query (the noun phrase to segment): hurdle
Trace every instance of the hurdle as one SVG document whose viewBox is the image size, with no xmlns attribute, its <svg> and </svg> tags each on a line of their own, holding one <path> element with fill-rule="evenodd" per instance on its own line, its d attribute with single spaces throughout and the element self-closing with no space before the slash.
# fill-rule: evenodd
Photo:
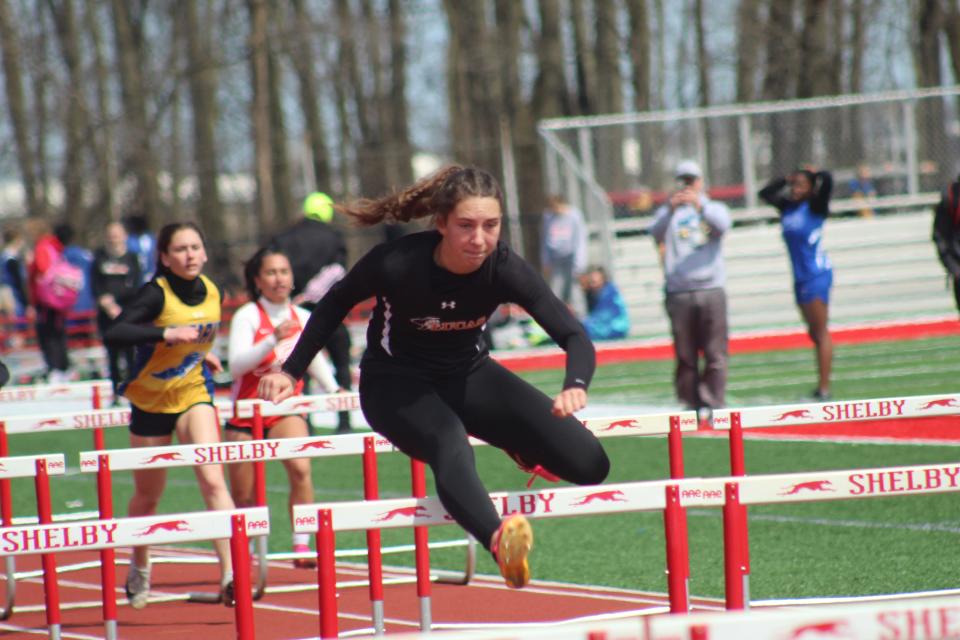
<svg viewBox="0 0 960 640">
<path fill-rule="evenodd" d="M 894 397 L 875 399 L 833 401 L 822 403 L 805 403 L 716 410 L 713 415 L 713 429 L 728 432 L 731 476 L 746 476 L 743 429 L 756 429 L 819 424 L 859 422 L 881 419 L 921 418 L 956 415 L 960 414 L 960 393 L 932 395 Z M 739 569 L 744 595 L 743 606 L 750 607 L 749 590 L 750 566 L 749 540 L 747 534 L 747 509 L 744 505 L 739 508 L 740 527 L 744 532 L 741 541 L 743 548 L 739 556 L 743 565 Z"/>
<path fill-rule="evenodd" d="M 106 519 L 16 527 L 0 528 L 0 553 L 9 556 L 40 554 L 45 558 L 53 559 L 53 552 L 96 550 L 100 551 L 142 545 L 146 542 L 153 544 L 172 544 L 230 538 L 234 571 L 236 607 L 235 616 L 238 638 L 250 639 L 254 638 L 249 562 L 248 537 L 267 535 L 270 529 L 268 510 L 263 508 L 239 510 L 173 514 L 120 519 Z M 49 570 L 45 565 L 45 594 L 46 616 L 50 639 L 61 639 L 61 616 L 55 564 Z M 105 634 L 109 640 L 117 639 L 116 600 L 115 580 L 102 582 L 102 592 Z M 112 563 L 103 569 L 113 575 L 115 568 Z M 48 585 L 46 574 L 51 576 Z"/>
<path fill-rule="evenodd" d="M 725 591 L 728 609 L 744 609 L 741 568 L 746 531 L 741 522 L 741 507 L 746 505 L 880 497 L 960 491 L 960 463 L 765 475 L 743 477 L 695 478 L 581 487 L 566 487 L 545 491 L 490 494 L 490 498 L 502 516 L 521 513 L 533 518 L 542 518 L 642 511 L 663 511 L 665 525 L 668 591 L 671 613 L 689 612 L 689 600 L 678 568 L 686 562 L 687 546 L 677 538 L 686 533 L 677 527 L 680 514 L 689 507 L 721 507 L 723 516 Z M 338 629 L 334 557 L 335 531 L 451 524 L 452 520 L 437 498 L 410 498 L 376 501 L 299 505 L 294 508 L 295 530 L 317 534 L 320 635 L 324 638 L 338 637 Z M 421 628 L 426 632 L 429 619 L 421 617 Z"/>
<path fill-rule="evenodd" d="M 46 402 L 91 400 L 90 408 L 97 409 L 101 408 L 102 403 L 112 399 L 112 383 L 108 380 L 92 380 L 92 381 L 37 385 L 11 385 L 0 389 L 0 402 L 4 403 L 13 402 Z"/>
<path fill-rule="evenodd" d="M 61 453 L 37 456 L 5 457 L 0 461 L 0 477 L 7 489 L 0 497 L 0 514 L 2 514 L 2 527 L 8 528 L 13 526 L 12 507 L 12 497 L 9 490 L 11 478 L 34 478 L 38 519 L 41 524 L 52 523 L 52 512 L 48 475 L 61 475 L 65 473 L 65 458 Z M 16 578 L 14 557 L 8 554 L 5 558 L 6 594 L 4 607 L 0 611 L 0 620 L 8 620 L 13 613 L 14 607 Z M 52 599 L 56 599 L 56 560 L 52 554 L 44 554 L 41 559 L 45 592 L 50 589 Z"/>
<path fill-rule="evenodd" d="M 745 637 L 760 640 L 831 638 L 883 639 L 896 638 L 951 638 L 960 633 L 960 597 L 911 598 L 890 602 L 878 602 L 813 608 L 736 612 L 694 613 L 687 616 L 665 616 L 651 617 L 645 621 L 645 640 L 741 640 Z"/>
</svg>

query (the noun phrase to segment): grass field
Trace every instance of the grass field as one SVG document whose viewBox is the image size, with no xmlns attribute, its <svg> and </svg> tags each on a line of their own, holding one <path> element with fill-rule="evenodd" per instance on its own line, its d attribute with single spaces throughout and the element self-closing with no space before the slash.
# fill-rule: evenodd
<svg viewBox="0 0 960 640">
<path fill-rule="evenodd" d="M 960 538 L 960 514 L 957 494 L 756 507 L 750 510 L 752 567 L 751 596 L 756 599 L 825 595 L 850 595 L 955 588 L 955 549 Z M 537 542 L 532 559 L 535 578 L 665 591 L 663 526 L 657 513 L 546 520 L 535 523 Z M 835 356 L 834 392 L 836 400 L 956 392 L 960 337 L 838 346 Z M 748 441 L 746 447 L 748 473 L 764 473 L 960 461 L 958 447 L 808 442 Z M 800 401 L 814 386 L 813 355 L 807 349 L 736 355 L 731 359 L 728 404 L 735 407 Z M 648 361 L 599 367 L 590 391 L 592 402 L 672 407 L 672 361 Z M 691 593 L 700 596 L 723 596 L 722 530 L 719 510 L 690 511 Z M 604 441 L 612 461 L 611 482 L 665 478 L 668 474 L 666 443 L 664 438 L 620 438 Z M 334 458 L 313 465 L 318 502 L 362 498 L 360 459 Z M 82 431 L 11 437 L 11 455 L 64 451 L 73 470 L 77 467 L 76 452 L 93 448 L 91 435 Z M 728 469 L 726 439 L 687 438 L 684 443 L 687 475 L 725 475 Z M 73 474 L 53 480 L 54 512 L 95 509 L 96 495 L 93 476 Z M 268 465 L 268 496 L 273 517 L 272 550 L 289 551 L 289 527 L 286 517 L 286 480 L 281 464 Z M 490 490 L 518 490 L 527 480 L 501 452 L 484 447 L 477 449 L 478 466 Z M 173 470 L 161 508 L 165 512 L 203 509 L 191 471 Z M 381 496 L 409 496 L 408 462 L 397 453 L 380 457 Z M 16 514 L 34 514 L 33 488 L 27 481 L 14 484 Z M 524 373 L 524 377 L 552 395 L 558 389 L 562 371 Z M 132 485 L 129 474 L 115 474 L 115 511 L 122 516 Z M 463 551 L 447 550 L 433 552 L 435 566 L 456 569 L 463 566 Z M 126 447 L 125 429 L 107 430 L 108 448 Z M 384 531 L 384 543 L 410 542 L 412 535 L 407 531 Z M 362 547 L 361 534 L 340 534 L 337 547 Z M 432 540 L 459 537 L 456 526 L 431 529 Z M 495 564 L 481 551 L 479 572 L 496 573 Z M 391 556 L 390 564 L 411 564 L 411 556 Z"/>
</svg>

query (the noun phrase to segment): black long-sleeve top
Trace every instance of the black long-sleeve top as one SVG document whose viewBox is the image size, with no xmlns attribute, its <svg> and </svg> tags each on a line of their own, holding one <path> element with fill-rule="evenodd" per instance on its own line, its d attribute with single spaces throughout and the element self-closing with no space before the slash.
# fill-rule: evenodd
<svg viewBox="0 0 960 640">
<path fill-rule="evenodd" d="M 522 306 L 567 353 L 564 388 L 589 386 L 595 367 L 595 350 L 581 324 L 551 291 L 537 272 L 502 241 L 476 272 L 455 275 L 436 264 L 433 255 L 441 236 L 436 230 L 411 234 L 373 248 L 321 300 L 313 312 L 295 348 L 283 366 L 283 371 L 299 380 L 312 359 L 354 305 L 374 295 L 377 301 L 367 331 L 367 347 L 361 362 L 362 371 L 433 378 L 467 373 L 490 355 L 482 333 L 484 325 L 499 304 L 511 302 Z"/>
<path fill-rule="evenodd" d="M 822 217 L 827 217 L 829 213 L 829 204 L 831 196 L 833 183 L 832 176 L 828 171 L 815 172 L 811 196 L 809 200 L 811 212 Z M 784 191 L 788 181 L 784 176 L 772 180 L 757 193 L 760 198 L 777 209 L 780 214 L 797 205 L 798 201 L 791 199 Z"/>
<path fill-rule="evenodd" d="M 152 279 L 142 286 L 104 333 L 104 341 L 109 344 L 122 345 L 132 345 L 162 341 L 164 328 L 151 324 L 160 314 L 164 305 L 164 294 L 162 288 Z M 202 278 L 186 280 L 172 274 L 164 274 L 172 289 L 179 299 L 187 305 L 201 304 L 205 299 L 207 290 Z"/>
</svg>

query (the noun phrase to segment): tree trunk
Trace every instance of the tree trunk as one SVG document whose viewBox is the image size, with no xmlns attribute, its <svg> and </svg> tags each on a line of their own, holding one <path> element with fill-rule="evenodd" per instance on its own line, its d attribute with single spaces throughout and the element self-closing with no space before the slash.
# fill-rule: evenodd
<svg viewBox="0 0 960 640">
<path fill-rule="evenodd" d="M 737 8 L 736 83 L 736 102 L 741 104 L 754 101 L 756 97 L 756 84 L 759 68 L 759 44 L 762 38 L 763 30 L 760 20 L 760 9 L 759 0 L 741 0 Z"/>
<path fill-rule="evenodd" d="M 588 26 L 594 22 L 588 18 L 585 0 L 573 0 L 571 6 L 571 19 L 574 42 L 574 53 L 576 68 L 576 90 L 575 113 L 585 115 L 596 113 L 597 95 L 596 61 L 595 53 L 590 40 Z M 562 45 L 559 39 L 559 25 L 555 28 L 551 27 L 551 37 L 556 38 L 557 42 L 545 43 L 538 49 L 544 52 L 544 56 L 538 55 L 542 71 L 545 59 L 558 68 L 562 78 Z M 543 29 L 547 28 L 545 22 L 548 16 L 555 20 L 560 19 L 555 7 L 547 7 L 546 3 L 554 4 L 547 0 L 541 3 L 541 20 L 544 24 Z M 557 116 L 567 110 L 556 110 Z M 549 13 L 545 15 L 545 7 Z"/>
<path fill-rule="evenodd" d="M 945 16 L 940 0 L 914 0 L 914 16 L 912 38 L 913 61 L 918 88 L 941 86 L 943 74 L 940 53 L 940 35 L 944 25 Z M 940 141 L 949 137 L 944 129 L 944 111 L 942 99 L 926 99 L 917 102 L 916 119 L 919 134 L 917 142 L 920 162 L 931 161 L 939 167 L 938 183 L 942 183 L 950 179 L 946 163 L 938 162 L 941 154 Z"/>
<path fill-rule="evenodd" d="M 400 186 L 411 182 L 413 178 L 412 163 L 412 147 L 409 130 L 409 118 L 406 93 L 407 53 L 405 41 L 407 36 L 403 9 L 403 5 L 400 0 L 388 0 L 390 56 L 390 79 L 388 109 L 389 121 L 387 149 L 391 151 L 388 161 L 388 172 L 391 186 Z"/>
<path fill-rule="evenodd" d="M 224 212 L 218 186 L 219 168 L 217 160 L 219 156 L 216 140 L 217 107 L 216 96 L 218 81 L 216 67 L 211 54 L 212 46 L 209 30 L 202 29 L 194 2 L 178 4 L 180 24 L 183 28 L 187 61 L 186 68 L 192 114 L 194 163 L 199 191 L 198 216 L 209 236 L 213 238 L 225 238 Z M 216 252 L 214 256 L 225 255 L 225 252 Z"/>
<path fill-rule="evenodd" d="M 146 108 L 146 98 L 147 86 L 143 76 L 142 54 L 143 38 L 141 21 L 130 13 L 127 0 L 111 0 L 117 63 L 121 82 L 121 93 L 126 119 L 126 143 L 138 183 L 136 203 L 152 229 L 161 221 L 156 159 L 153 150 L 152 137 L 153 131 L 149 124 Z"/>
<path fill-rule="evenodd" d="M 596 4 L 596 36 L 595 47 L 597 64 L 598 92 L 597 108 L 600 113 L 607 114 L 620 113 L 624 110 L 623 89 L 623 80 L 620 68 L 621 51 L 620 36 L 617 26 L 617 6 L 611 2 L 601 2 Z M 596 175 L 604 177 L 603 183 L 606 190 L 621 190 L 627 186 L 622 163 L 622 149 L 619 141 L 623 136 L 615 134 L 611 138 L 595 141 L 596 153 Z"/>
<path fill-rule="evenodd" d="M 37 29 L 32 48 L 28 53 L 31 64 L 30 72 L 33 109 L 30 117 L 34 130 L 32 137 L 35 144 L 33 153 L 43 215 L 49 215 L 51 179 L 49 173 L 48 145 L 52 136 L 49 130 L 50 123 L 47 92 L 52 75 L 49 65 L 49 57 L 48 46 L 51 40 L 48 30 L 46 15 L 39 3 L 31 7 L 35 12 L 33 18 Z"/>
<path fill-rule="evenodd" d="M 794 31 L 794 17 L 795 5 L 794 0 L 768 0 L 768 26 L 766 30 L 765 55 L 765 68 L 762 92 L 762 100 L 783 100 L 794 97 L 794 79 L 797 75 L 797 66 L 796 61 L 801 60 Z M 792 114 L 774 114 L 767 118 L 767 128 L 771 141 L 771 166 L 768 171 L 773 175 L 782 175 L 794 167 L 797 162 L 795 143 L 795 130 L 797 123 Z"/>
<path fill-rule="evenodd" d="M 255 167 L 257 182 L 257 201 L 259 213 L 260 234 L 273 232 L 278 221 L 275 204 L 272 166 L 273 162 L 271 138 L 269 67 L 267 40 L 268 2 L 264 0 L 246 0 L 250 21 L 250 31 L 249 44 L 252 88 L 251 119 L 254 139 Z"/>
<path fill-rule="evenodd" d="M 294 208 L 292 194 L 289 156 L 287 148 L 287 137 L 280 85 L 281 76 L 277 54 L 268 47 L 268 72 L 270 131 L 270 138 L 273 178 L 273 191 L 277 223 L 284 227 L 293 220 L 299 219 L 299 207 Z"/>
<path fill-rule="evenodd" d="M 294 17 L 293 28 L 298 45 L 291 53 L 290 57 L 298 80 L 300 107 L 305 123 L 307 142 L 310 148 L 314 183 L 311 190 L 329 190 L 331 183 L 331 172 L 321 109 L 318 98 L 319 94 L 314 69 L 317 54 L 313 46 L 313 18 L 305 6 L 303 0 L 293 0 Z"/>
<path fill-rule="evenodd" d="M 60 0 L 59 7 L 56 0 L 46 0 L 57 32 L 57 38 L 67 75 L 67 89 L 64 106 L 64 132 L 65 144 L 62 173 L 62 183 L 64 191 L 64 211 L 70 214 L 71 220 L 78 230 L 89 229 L 88 221 L 89 213 L 84 204 L 84 133 L 89 127 L 87 117 L 88 110 L 84 100 L 84 86 L 86 78 L 83 72 L 73 0 Z"/>
<path fill-rule="evenodd" d="M 0 53 L 2 53 L 6 100 L 15 142 L 17 161 L 20 170 L 22 185 L 24 190 L 27 215 L 34 217 L 42 215 L 42 202 L 39 196 L 39 187 L 34 168 L 35 162 L 30 140 L 29 122 L 20 64 L 22 58 L 19 35 L 9 9 L 8 0 L 0 0 Z"/>
<path fill-rule="evenodd" d="M 94 169 L 98 186 L 98 196 L 95 201 L 96 210 L 104 212 L 109 220 L 120 220 L 120 212 L 116 196 L 117 170 L 114 147 L 114 124 L 111 116 L 109 96 L 110 86 L 109 71 L 104 57 L 103 42 L 97 5 L 92 2 L 84 6 L 84 24 L 91 43 L 91 51 L 93 58 L 93 69 L 96 103 L 96 116 L 92 119 L 96 124 L 91 127 L 95 143 L 95 158 Z"/>
</svg>

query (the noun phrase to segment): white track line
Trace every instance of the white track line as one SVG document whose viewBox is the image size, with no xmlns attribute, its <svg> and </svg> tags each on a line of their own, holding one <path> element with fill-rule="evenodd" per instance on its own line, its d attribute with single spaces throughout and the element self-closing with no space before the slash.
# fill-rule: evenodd
<svg viewBox="0 0 960 640">
<path fill-rule="evenodd" d="M 39 628 L 31 628 L 5 623 L 0 623 L 0 630 L 43 636 L 49 636 L 49 630 L 47 627 Z M 78 640 L 103 640 L 103 636 L 93 636 L 66 631 L 61 628 L 61 637 Z"/>
</svg>

